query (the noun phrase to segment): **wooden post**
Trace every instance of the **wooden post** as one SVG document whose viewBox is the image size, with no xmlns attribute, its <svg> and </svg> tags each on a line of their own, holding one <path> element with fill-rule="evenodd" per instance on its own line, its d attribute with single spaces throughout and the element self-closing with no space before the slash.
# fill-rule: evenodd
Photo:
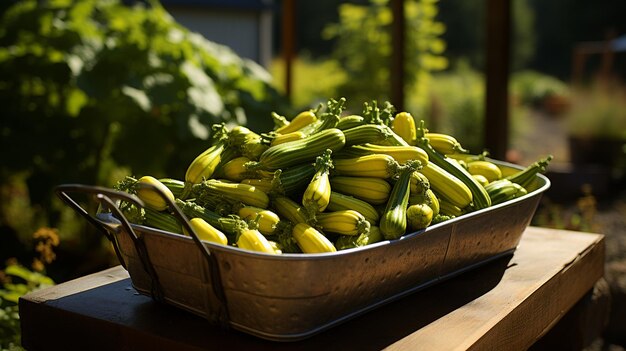
<svg viewBox="0 0 626 351">
<path fill-rule="evenodd" d="M 392 52 L 390 72 L 391 74 L 391 101 L 398 111 L 404 110 L 405 60 L 405 23 L 404 0 L 391 0 L 390 5 L 393 16 L 392 29 Z"/>
<path fill-rule="evenodd" d="M 614 63 L 614 59 L 615 53 L 612 46 L 613 45 L 613 41 L 617 36 L 614 29 L 610 29 L 606 35 L 606 40 L 602 43 L 601 62 L 599 76 L 601 83 L 605 84 L 610 83 L 611 77 L 611 71 Z"/>
<path fill-rule="evenodd" d="M 486 53 L 486 95 L 484 139 L 485 148 L 490 152 L 491 157 L 504 160 L 508 149 L 509 133 L 508 88 L 510 49 L 510 25 L 511 21 L 510 6 L 510 0 L 487 0 Z"/>
<path fill-rule="evenodd" d="M 292 66 L 295 49 L 294 41 L 295 35 L 294 16 L 295 18 L 295 0 L 282 0 L 282 53 L 285 66 L 285 95 L 290 101 L 292 98 Z"/>
<path fill-rule="evenodd" d="M 585 64 L 587 56 L 583 49 L 580 45 L 576 45 L 573 50 L 572 69 L 572 84 L 576 87 L 581 86 L 584 69 Z"/>
</svg>

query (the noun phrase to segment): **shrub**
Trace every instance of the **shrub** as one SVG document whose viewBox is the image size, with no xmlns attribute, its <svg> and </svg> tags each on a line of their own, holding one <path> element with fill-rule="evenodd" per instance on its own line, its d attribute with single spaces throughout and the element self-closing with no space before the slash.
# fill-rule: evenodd
<svg viewBox="0 0 626 351">
<path fill-rule="evenodd" d="M 540 106 L 549 98 L 555 96 L 569 96 L 569 89 L 567 85 L 557 78 L 534 71 L 527 70 L 514 73 L 511 77 L 511 93 L 516 99 L 520 103 L 531 106 Z"/>
<path fill-rule="evenodd" d="M 133 172 L 168 173 L 175 177 L 209 137 L 211 124 L 221 121 L 245 124 L 254 129 L 263 129 L 271 125 L 270 111 L 283 107 L 281 97 L 270 84 L 270 76 L 265 70 L 251 61 L 242 59 L 228 48 L 209 41 L 177 24 L 155 0 L 129 7 L 115 0 L 55 1 L 20 1 L 5 13 L 0 26 L 0 101 L 3 107 L 2 145 L 0 155 L 3 160 L 0 176 L 26 170 L 50 186 L 62 179 L 100 184 L 109 181 L 106 176 L 115 165 L 132 166 Z"/>
<path fill-rule="evenodd" d="M 460 64 L 450 72 L 436 74 L 431 81 L 430 94 L 430 104 L 426 106 L 422 116 L 427 122 L 427 128 L 433 131 L 454 135 L 464 147 L 475 153 L 480 153 L 483 149 L 484 97 L 485 92 L 483 75 L 473 70 L 468 65 Z M 419 103 L 415 103 L 411 94 L 408 98 L 409 104 L 409 111 L 419 111 Z M 416 115 L 416 119 L 420 119 L 420 115 Z"/>
<path fill-rule="evenodd" d="M 322 34 L 329 39 L 336 39 L 333 57 L 338 60 L 347 73 L 347 79 L 338 88 L 338 95 L 347 98 L 348 103 L 376 100 L 380 101 L 389 100 L 391 55 L 392 50 L 391 27 L 393 17 L 387 0 L 372 0 L 369 5 L 343 4 L 339 6 L 339 23 L 327 26 Z M 405 44 L 406 64 L 405 68 L 406 78 L 406 88 L 413 87 L 416 99 L 423 105 L 428 99 L 430 73 L 447 68 L 447 60 L 443 56 L 446 46 L 441 37 L 446 27 L 435 19 L 438 13 L 437 0 L 413 0 L 405 2 L 406 39 Z M 359 112 L 363 106 L 353 106 Z"/>
<path fill-rule="evenodd" d="M 3 184 L 27 184 L 26 190 L 16 195 L 37 215 L 34 225 L 48 225 L 46 218 L 57 221 L 64 216 L 53 208 L 51 189 L 58 184 L 72 182 L 110 186 L 114 184 L 117 170 L 126 166 L 125 173 L 165 175 L 182 178 L 187 165 L 208 142 L 211 124 L 218 122 L 245 124 L 253 129 L 265 130 L 272 124 L 271 112 L 286 107 L 283 97 L 272 87 L 269 74 L 254 62 L 240 58 L 229 48 L 209 41 L 177 24 L 157 1 L 138 2 L 133 6 L 125 6 L 120 0 L 48 1 L 27 0 L 18 2 L 4 13 L 0 25 L 0 103 L 3 107 L 0 146 L 0 179 Z M 0 213 L 0 225 L 11 225 L 7 213 Z M 21 233 L 32 232 L 32 228 L 18 229 Z"/>
</svg>

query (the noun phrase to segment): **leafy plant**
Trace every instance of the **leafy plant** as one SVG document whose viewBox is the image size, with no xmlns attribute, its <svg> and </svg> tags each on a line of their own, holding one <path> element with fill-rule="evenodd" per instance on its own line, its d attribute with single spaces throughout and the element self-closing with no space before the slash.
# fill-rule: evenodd
<svg viewBox="0 0 626 351">
<path fill-rule="evenodd" d="M 0 270 L 0 349 L 5 350 L 5 348 L 12 350 L 20 349 L 20 326 L 18 304 L 20 297 L 32 291 L 54 285 L 54 281 L 49 277 L 45 275 L 46 266 L 54 261 L 56 257 L 54 250 L 60 243 L 59 235 L 56 229 L 41 226 L 32 236 L 35 251 L 38 256 L 33 258 L 31 270 L 20 264 L 16 258 L 9 259 L 4 270 Z"/>
<path fill-rule="evenodd" d="M 287 108 L 283 97 L 272 87 L 269 74 L 254 62 L 240 58 L 229 48 L 209 41 L 179 25 L 156 0 L 134 2 L 134 6 L 125 6 L 121 0 L 24 0 L 16 3 L 2 14 L 0 25 L 0 103 L 2 107 L 0 134 L 0 183 L 25 185 L 23 191 L 12 193 L 0 209 L 0 225 L 26 236 L 38 225 L 57 225 L 59 221 L 69 222 L 51 193 L 55 185 L 72 182 L 110 186 L 124 173 L 147 174 L 183 177 L 186 166 L 208 142 L 211 124 L 218 122 L 245 124 L 252 129 L 266 130 L 272 125 L 271 112 Z M 16 228 L 11 212 L 18 210 L 5 207 L 7 203 L 25 205 L 27 211 L 19 213 L 25 228 Z M 101 242 L 93 236 L 91 248 Z M 9 191 L 16 186 L 3 187 Z"/>
<path fill-rule="evenodd" d="M 292 62 L 293 77 L 294 77 L 291 97 L 292 105 L 296 106 L 298 110 L 306 109 L 306 107 L 316 107 L 319 103 L 323 103 L 327 100 L 329 96 L 338 96 L 337 88 L 347 80 L 346 72 L 342 68 L 337 60 L 331 59 L 314 59 L 306 55 L 301 54 Z M 275 81 L 276 87 L 282 91 L 285 91 L 284 82 L 285 76 L 284 65 L 284 61 L 280 59 L 275 59 L 272 63 L 270 71 Z"/>
<path fill-rule="evenodd" d="M 447 29 L 442 38 L 449 44 L 445 54 L 453 65 L 459 60 L 468 62 L 475 69 L 482 70 L 485 66 L 485 53 L 487 13 L 486 9 L 488 5 L 486 0 L 449 0 L 440 2 L 440 12 L 438 19 L 446 25 Z M 536 34 L 543 28 L 535 25 L 536 10 L 533 6 L 533 1 L 510 1 L 512 15 L 510 24 L 511 36 L 510 47 L 511 51 L 510 62 L 512 71 L 523 69 L 534 63 L 533 60 L 537 55 L 536 45 L 537 37 L 547 33 Z"/>
<path fill-rule="evenodd" d="M 483 75 L 472 69 L 461 61 L 453 70 L 435 75 L 430 88 L 430 104 L 426 106 L 424 114 L 428 123 L 430 130 L 454 135 L 462 143 L 464 147 L 475 153 L 480 153 L 483 149 L 484 96 L 485 92 Z M 414 102 L 413 95 L 409 95 L 408 99 L 410 111 L 417 110 L 420 103 Z"/>
<path fill-rule="evenodd" d="M 539 106 L 548 98 L 555 96 L 569 96 L 569 87 L 562 81 L 556 78 L 531 70 L 527 70 L 514 73 L 511 78 L 511 93 L 518 99 L 520 103 L 532 106 Z"/>
<path fill-rule="evenodd" d="M 431 129 L 455 135 L 462 144 L 471 151 L 478 153 L 482 152 L 484 147 L 484 124 L 485 82 L 483 74 L 471 68 L 467 62 L 460 60 L 452 69 L 442 73 L 434 73 L 431 85 L 430 103 L 426 108 L 424 114 Z M 550 92 L 567 95 L 569 91 L 565 84 L 551 77 L 533 72 L 521 74 L 516 74 L 511 77 L 511 94 L 514 99 L 524 99 L 529 102 L 538 94 L 545 97 L 550 96 Z M 535 127 L 529 117 L 531 106 L 525 103 L 517 104 L 512 103 L 509 110 L 510 118 L 509 134 L 512 147 Z M 408 98 L 409 112 L 417 109 L 410 94 Z"/>
<path fill-rule="evenodd" d="M 0 290 L 0 347 L 7 347 L 16 348 L 20 343 L 20 330 L 18 306 L 18 302 L 19 298 L 29 292 L 45 287 L 54 285 L 52 279 L 40 273 L 32 271 L 21 265 L 14 263 L 7 266 L 4 270 L 5 281 Z"/>
<path fill-rule="evenodd" d="M 21 340 L 20 335 L 20 323 L 18 306 L 15 304 L 9 304 L 5 307 L 3 302 L 0 306 L 0 349 L 4 350 L 7 349 L 9 350 L 18 349 Z"/>
<path fill-rule="evenodd" d="M 42 189 L 30 189 L 36 193 L 49 188 L 60 181 L 82 181 L 94 184 L 112 184 L 107 176 L 113 168 L 121 165 L 132 166 L 134 172 L 179 175 L 183 166 L 209 137 L 211 124 L 221 121 L 243 124 L 260 129 L 271 125 L 270 112 L 285 106 L 281 97 L 270 84 L 270 76 L 265 70 L 251 61 L 242 59 L 228 48 L 209 41 L 177 24 L 156 0 L 127 7 L 117 0 L 53 1 L 20 1 L 5 12 L 0 27 L 0 101 L 3 107 L 2 140 L 0 156 L 3 160 L 0 176 L 4 177 L 23 170 L 30 174 L 30 184 L 41 184 Z"/>
<path fill-rule="evenodd" d="M 387 0 L 371 0 L 369 5 L 343 4 L 339 5 L 339 23 L 329 25 L 324 29 L 323 36 L 329 39 L 337 39 L 333 55 L 345 70 L 348 78 L 338 89 L 338 94 L 347 98 L 347 101 L 368 101 L 375 100 L 384 101 L 389 99 L 391 54 L 392 50 L 391 29 L 393 17 Z M 445 42 L 440 38 L 446 27 L 435 19 L 438 13 L 437 0 L 412 0 L 405 2 L 406 39 L 405 43 L 406 63 L 406 87 L 414 89 L 419 103 L 425 104 L 428 99 L 428 91 L 431 72 L 443 70 L 447 67 L 447 59 L 442 56 L 446 47 Z M 355 110 L 360 110 L 360 106 Z"/>
<path fill-rule="evenodd" d="M 549 198 L 542 199 L 540 206 L 532 220 L 532 225 L 551 228 L 560 229 L 589 232 L 602 232 L 602 224 L 598 219 L 598 201 L 592 192 L 592 188 L 588 185 L 584 185 L 581 190 L 584 194 L 576 200 L 574 204 L 564 205 L 552 202 Z"/>
</svg>

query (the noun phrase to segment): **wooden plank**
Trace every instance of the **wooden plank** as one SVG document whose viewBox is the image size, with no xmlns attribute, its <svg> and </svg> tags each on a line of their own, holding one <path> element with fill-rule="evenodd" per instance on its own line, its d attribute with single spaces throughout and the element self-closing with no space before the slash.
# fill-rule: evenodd
<svg viewBox="0 0 626 351">
<path fill-rule="evenodd" d="M 38 290 L 28 294 L 27 299 L 30 301 L 38 303 L 44 303 L 50 300 L 60 299 L 61 298 L 88 290 L 96 288 L 129 278 L 128 272 L 121 266 L 117 266 L 105 270 L 44 289 Z"/>
<path fill-rule="evenodd" d="M 168 349 L 185 350 L 208 349 L 303 350 L 343 350 L 348 349 L 371 350 L 383 349 L 400 350 L 522 349 L 527 348 L 563 316 L 594 284 L 603 274 L 604 248 L 603 236 L 599 235 L 529 227 L 524 234 L 518 250 L 514 254 L 389 304 L 301 342 L 279 343 L 266 341 L 232 330 L 224 330 L 210 325 L 204 319 L 173 307 L 161 304 L 135 292 L 123 268 L 118 267 L 26 295 L 20 301 L 23 344 L 30 350 L 60 348 L 71 349 L 90 344 L 89 349 L 130 349 L 135 350 Z"/>
<path fill-rule="evenodd" d="M 587 348 L 595 342 L 604 332 L 609 322 L 609 318 L 611 314 L 611 293 L 609 285 L 605 278 L 601 278 L 587 294 L 572 307 L 554 327 L 531 347 L 529 350 L 533 351 L 550 350 L 582 350 Z M 567 340 L 567 344 L 564 344 L 563 340 Z"/>
<path fill-rule="evenodd" d="M 415 345 L 422 345 L 424 349 L 441 350 L 492 349 L 525 349 L 550 329 L 594 284 L 603 275 L 604 259 L 603 237 L 573 232 L 557 231 L 530 227 L 524 234 L 523 239 L 500 284 L 495 288 L 464 306 L 435 321 L 393 345 L 390 349 L 408 350 Z"/>
</svg>

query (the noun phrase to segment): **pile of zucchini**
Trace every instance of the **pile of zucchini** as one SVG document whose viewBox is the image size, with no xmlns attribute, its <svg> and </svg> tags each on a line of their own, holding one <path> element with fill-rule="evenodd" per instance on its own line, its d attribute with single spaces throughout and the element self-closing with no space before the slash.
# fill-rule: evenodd
<svg viewBox="0 0 626 351">
<path fill-rule="evenodd" d="M 505 177 L 500 167 L 482 155 L 471 155 L 453 136 L 428 132 L 422 120 L 418 125 L 408 112 L 395 113 L 393 106 L 386 102 L 381 108 L 375 102 L 365 103 L 362 115 L 344 115 L 345 98 L 338 101 L 333 99 L 313 110 L 304 111 L 290 120 L 274 113 L 275 128 L 269 132 L 258 134 L 241 125 L 228 129 L 224 124 L 214 124 L 212 144 L 191 162 L 183 179 L 157 179 L 151 176 L 127 177 L 118 183 L 117 188 L 137 195 L 146 205 L 141 209 L 126 203 L 119 206 L 132 222 L 171 232 L 188 235 L 170 209 L 162 194 L 176 204 L 190 220 L 190 226 L 202 240 L 270 254 L 331 252 L 367 245 L 383 240 L 394 240 L 404 235 L 453 218 L 525 195 L 538 172 L 544 172 L 552 156 L 541 159 L 523 170 Z"/>
</svg>

